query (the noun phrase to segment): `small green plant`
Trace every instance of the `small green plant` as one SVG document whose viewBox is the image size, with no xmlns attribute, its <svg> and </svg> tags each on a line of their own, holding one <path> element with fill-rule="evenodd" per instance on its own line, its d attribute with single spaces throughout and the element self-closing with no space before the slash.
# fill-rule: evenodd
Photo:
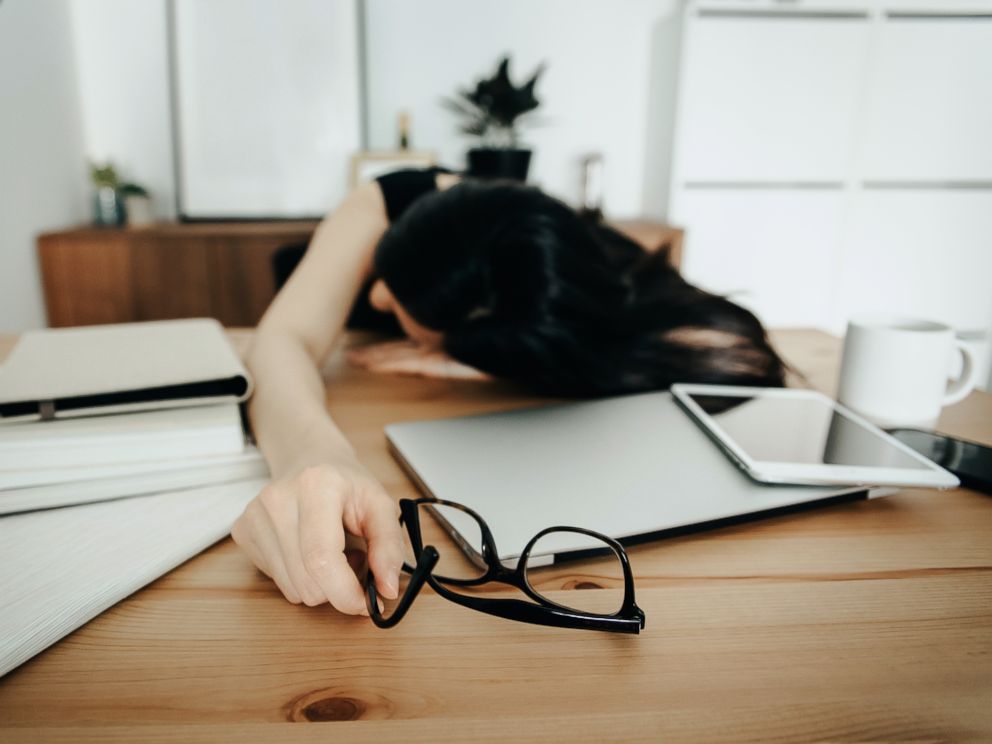
<svg viewBox="0 0 992 744">
<path fill-rule="evenodd" d="M 91 180 L 96 188 L 113 188 L 121 198 L 129 196 L 136 196 L 149 197 L 149 191 L 137 183 L 121 181 L 113 164 L 108 162 L 103 166 L 91 163 L 90 168 Z"/>
<path fill-rule="evenodd" d="M 109 162 L 102 166 L 92 163 L 90 167 L 91 180 L 96 187 L 101 188 L 109 187 L 117 190 L 121 184 L 114 166 Z"/>
<path fill-rule="evenodd" d="M 123 182 L 118 185 L 117 192 L 123 197 L 134 196 L 145 197 L 149 197 L 149 192 L 143 187 L 137 184 L 129 182 Z"/>
<path fill-rule="evenodd" d="M 516 147 L 519 142 L 519 126 L 521 118 L 537 109 L 540 104 L 534 93 L 536 84 L 545 68 L 544 64 L 540 64 L 528 81 L 518 88 L 511 82 L 509 73 L 510 57 L 505 55 L 500 61 L 496 73 L 491 77 L 478 81 L 473 90 L 459 90 L 456 97 L 443 99 L 444 105 L 462 118 L 461 131 L 480 138 L 483 147 L 494 148 Z"/>
</svg>

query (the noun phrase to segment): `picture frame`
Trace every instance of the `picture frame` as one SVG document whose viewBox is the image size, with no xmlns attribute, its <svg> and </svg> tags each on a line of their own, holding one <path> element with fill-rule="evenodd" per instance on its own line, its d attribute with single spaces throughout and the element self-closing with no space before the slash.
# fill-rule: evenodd
<svg viewBox="0 0 992 744">
<path fill-rule="evenodd" d="M 431 151 L 395 150 L 383 150 L 381 151 L 360 151 L 352 155 L 350 167 L 349 183 L 352 188 L 360 184 L 374 179 L 386 173 L 407 168 L 428 168 L 437 164 L 437 154 Z"/>
</svg>

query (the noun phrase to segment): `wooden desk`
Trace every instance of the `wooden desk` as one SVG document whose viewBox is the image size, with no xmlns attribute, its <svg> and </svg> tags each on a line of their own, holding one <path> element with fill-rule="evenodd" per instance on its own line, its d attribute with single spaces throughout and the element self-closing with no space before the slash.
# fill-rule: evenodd
<svg viewBox="0 0 992 744">
<path fill-rule="evenodd" d="M 888 498 L 833 506 L 637 547 L 630 552 L 647 627 L 639 638 L 552 629 L 501 621 L 457 606 L 425 591 L 400 626 L 383 632 L 364 619 L 289 605 L 228 539 L 112 609 L 0 681 L 0 741 L 225 741 L 658 741 L 675 739 L 748 741 L 992 739 L 992 497 L 959 490 L 904 492 Z M 386 451 L 381 428 L 389 421 L 482 411 L 536 402 L 501 386 L 372 376 L 343 367 L 337 358 L 327 373 L 336 381 L 328 404 L 368 464 L 396 497 L 415 496 L 413 488 Z M 815 331 L 775 333 L 779 346 L 818 388 L 832 388 L 837 341 Z M 978 393 L 943 414 L 941 429 L 992 444 L 992 395 Z M 582 563 L 547 573 L 546 586 L 565 586 L 582 579 Z"/>
</svg>

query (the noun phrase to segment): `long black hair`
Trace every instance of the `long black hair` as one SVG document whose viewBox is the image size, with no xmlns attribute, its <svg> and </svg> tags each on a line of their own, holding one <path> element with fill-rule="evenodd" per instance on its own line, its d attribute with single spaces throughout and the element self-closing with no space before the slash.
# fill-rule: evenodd
<svg viewBox="0 0 992 744">
<path fill-rule="evenodd" d="M 444 348 L 453 358 L 498 377 L 509 378 L 553 394 L 588 396 L 666 389 L 674 382 L 687 382 L 782 386 L 784 364 L 769 344 L 763 327 L 752 313 L 722 297 L 707 293 L 687 283 L 670 264 L 664 252 L 650 253 L 616 231 L 532 187 L 506 182 L 464 181 L 443 191 L 419 198 L 384 234 L 374 254 L 375 269 L 407 312 L 421 324 L 443 333 Z"/>
</svg>

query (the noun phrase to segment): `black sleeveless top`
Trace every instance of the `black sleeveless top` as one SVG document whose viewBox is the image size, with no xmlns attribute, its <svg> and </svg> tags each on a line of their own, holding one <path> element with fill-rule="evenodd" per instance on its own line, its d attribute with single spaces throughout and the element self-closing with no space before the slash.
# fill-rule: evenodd
<svg viewBox="0 0 992 744">
<path fill-rule="evenodd" d="M 426 169 L 396 171 L 380 176 L 376 180 L 380 187 L 383 197 L 388 220 L 392 224 L 416 201 L 424 195 L 436 192 L 436 177 L 438 173 L 451 173 L 446 169 L 435 167 Z M 373 308 L 369 301 L 369 292 L 377 277 L 372 276 L 363 286 L 357 296 L 346 324 L 346 328 L 372 330 L 398 335 L 402 335 L 402 331 L 393 313 L 384 313 Z"/>
<path fill-rule="evenodd" d="M 390 223 L 394 222 L 408 209 L 410 205 L 422 196 L 436 191 L 436 176 L 440 173 L 450 173 L 451 171 L 437 167 L 414 170 L 402 170 L 386 174 L 376 179 L 382 192 L 388 219 Z"/>
<path fill-rule="evenodd" d="M 420 197 L 436 191 L 436 174 L 452 172 L 446 169 L 435 167 L 421 170 L 402 170 L 386 174 L 377 178 L 383 197 L 388 220 L 392 224 Z M 371 306 L 368 296 L 376 277 L 373 276 L 361 289 L 354 303 L 346 324 L 347 328 L 372 330 L 401 335 L 401 329 L 393 314 L 379 312 Z M 308 244 L 286 245 L 276 252 L 272 261 L 277 291 L 283 285 L 302 258 Z"/>
</svg>

